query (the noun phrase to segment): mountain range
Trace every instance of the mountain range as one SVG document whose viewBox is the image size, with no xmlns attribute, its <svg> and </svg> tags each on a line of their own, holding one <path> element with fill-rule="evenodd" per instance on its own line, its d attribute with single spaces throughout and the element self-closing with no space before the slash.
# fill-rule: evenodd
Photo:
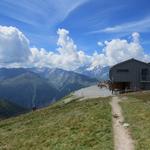
<svg viewBox="0 0 150 150">
<path fill-rule="evenodd" d="M 62 69 L 54 68 L 0 68 L 0 99 L 4 99 L 15 104 L 24 108 L 31 109 L 35 107 L 39 108 L 47 106 L 52 103 L 69 94 L 69 93 L 84 87 L 86 87 L 97 83 L 97 79 L 81 74 L 71 71 L 67 71 Z"/>
<path fill-rule="evenodd" d="M 83 65 L 85 66 L 82 66 L 78 68 L 75 70 L 74 71 L 81 74 L 88 76 L 92 78 L 95 78 L 100 81 L 107 80 L 109 79 L 109 71 L 110 67 L 108 66 L 103 67 L 98 65 L 99 66 L 92 67 L 88 65 Z"/>
<path fill-rule="evenodd" d="M 56 68 L 51 68 L 53 69 L 47 68 L 32 68 L 31 70 L 35 73 L 48 80 L 49 83 L 59 91 L 63 91 L 63 93 L 74 91 L 78 89 L 84 87 L 92 85 L 90 84 L 95 84 L 97 81 L 97 79 L 90 77 L 86 75 L 77 73 L 72 71 L 67 71 L 62 69 Z"/>
<path fill-rule="evenodd" d="M 0 81 L 0 98 L 8 100 L 16 104 L 25 108 L 39 107 L 43 107 L 47 105 L 51 102 L 52 102 L 54 98 L 56 98 L 58 91 L 50 85 L 47 81 L 36 74 L 26 71 L 27 72 L 22 72 L 16 76 L 10 77 Z M 18 72 L 18 69 L 12 69 L 11 71 L 13 72 L 17 70 Z"/>
<path fill-rule="evenodd" d="M 84 66 L 72 71 L 67 71 L 62 69 L 56 68 L 4 68 L 0 68 L 0 99 L 4 99 L 9 101 L 9 102 L 26 109 L 31 109 L 35 107 L 39 108 L 47 106 L 72 92 L 84 87 L 90 86 L 97 83 L 100 80 L 104 80 L 108 79 L 108 77 L 109 67 L 105 67 L 103 68 L 99 66 L 91 69 L 89 66 Z"/>
</svg>

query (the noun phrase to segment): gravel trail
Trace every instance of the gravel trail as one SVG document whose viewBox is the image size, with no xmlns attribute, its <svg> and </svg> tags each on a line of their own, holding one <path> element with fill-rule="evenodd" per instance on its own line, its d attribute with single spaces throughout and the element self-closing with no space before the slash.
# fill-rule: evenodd
<svg viewBox="0 0 150 150">
<path fill-rule="evenodd" d="M 114 136 L 115 150 L 134 150 L 134 143 L 132 139 L 128 129 L 129 125 L 128 123 L 124 123 L 124 118 L 122 114 L 121 105 L 120 107 L 119 102 L 121 101 L 118 97 L 114 96 L 116 97 L 112 97 L 111 105 L 112 107 L 113 123 Z"/>
</svg>

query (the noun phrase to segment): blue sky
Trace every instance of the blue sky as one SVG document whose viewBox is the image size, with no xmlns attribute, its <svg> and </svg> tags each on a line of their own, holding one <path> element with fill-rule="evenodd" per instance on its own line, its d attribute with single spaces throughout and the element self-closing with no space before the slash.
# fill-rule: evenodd
<svg viewBox="0 0 150 150">
<path fill-rule="evenodd" d="M 97 67 L 98 65 L 103 66 L 111 66 L 122 61 L 132 58 L 135 58 L 143 61 L 150 62 L 150 1 L 148 0 L 73 0 L 19 0 L 21 1 L 13 0 L 0 0 L 0 67 L 38 67 L 57 67 L 69 70 L 73 70 L 80 66 L 89 65 L 89 68 Z"/>
<path fill-rule="evenodd" d="M 0 25 L 11 26 L 15 26 L 20 30 L 27 36 L 31 43 L 31 45 L 40 48 L 42 47 L 49 50 L 55 50 L 56 48 L 57 35 L 56 33 L 58 28 L 64 28 L 70 31 L 70 35 L 80 49 L 82 49 L 88 53 L 93 53 L 94 50 L 99 50 L 103 48 L 98 47 L 97 42 L 100 41 L 110 40 L 114 38 L 129 38 L 129 35 L 133 32 L 140 32 L 141 36 L 142 45 L 147 53 L 150 46 L 150 10 L 149 8 L 150 4 L 150 0 L 110 0 L 112 1 L 100 0 L 56 0 L 55 2 L 52 0 L 23 0 L 19 1 L 9 0 L 0 0 Z M 111 31 L 107 31 L 108 27 L 113 29 Z M 129 26 L 129 28 L 126 27 Z"/>
</svg>

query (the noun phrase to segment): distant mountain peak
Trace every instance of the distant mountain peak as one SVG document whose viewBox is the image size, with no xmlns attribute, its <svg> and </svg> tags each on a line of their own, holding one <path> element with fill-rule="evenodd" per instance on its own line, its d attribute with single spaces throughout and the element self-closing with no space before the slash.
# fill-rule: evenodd
<svg viewBox="0 0 150 150">
<path fill-rule="evenodd" d="M 89 66 L 87 69 L 87 71 L 98 70 L 102 69 L 103 67 L 100 65 L 96 65 L 98 66 Z"/>
<path fill-rule="evenodd" d="M 86 66 L 82 66 L 76 69 L 75 72 L 88 76 L 92 78 L 95 78 L 99 80 L 108 80 L 109 78 L 109 74 L 108 76 L 110 67 L 108 66 L 104 67 L 100 65 L 94 66 L 88 65 L 84 65 Z"/>
</svg>

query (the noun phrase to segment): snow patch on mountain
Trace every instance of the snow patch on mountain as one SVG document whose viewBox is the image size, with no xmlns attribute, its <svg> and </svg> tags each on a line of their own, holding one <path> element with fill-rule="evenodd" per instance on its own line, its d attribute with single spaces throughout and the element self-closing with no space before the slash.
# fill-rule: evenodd
<svg viewBox="0 0 150 150">
<path fill-rule="evenodd" d="M 109 78 L 109 71 L 110 67 L 109 66 L 103 67 L 99 65 L 94 67 L 95 66 L 84 65 L 86 66 L 82 66 L 78 68 L 75 70 L 74 71 L 81 74 L 88 76 L 92 78 L 95 78 L 101 81 L 104 80 L 108 80 Z"/>
</svg>

